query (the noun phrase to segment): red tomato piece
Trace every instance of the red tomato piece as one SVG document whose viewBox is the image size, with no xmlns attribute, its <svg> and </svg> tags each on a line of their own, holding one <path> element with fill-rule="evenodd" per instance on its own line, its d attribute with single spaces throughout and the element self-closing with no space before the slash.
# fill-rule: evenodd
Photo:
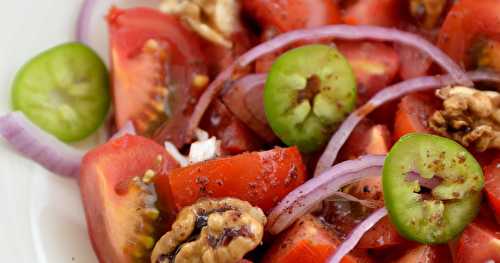
<svg viewBox="0 0 500 263">
<path fill-rule="evenodd" d="M 388 217 L 384 217 L 372 228 L 367 232 L 364 235 L 356 247 L 361 248 L 368 248 L 375 249 L 373 248 L 381 249 L 408 242 L 400 236 L 395 227 L 390 221 Z"/>
<path fill-rule="evenodd" d="M 436 246 L 424 245 L 420 245 L 416 247 L 409 250 L 401 257 L 393 263 L 433 263 L 452 262 L 451 257 L 449 249 L 447 246 Z"/>
<path fill-rule="evenodd" d="M 224 153 L 231 154 L 236 154 L 248 151 L 258 150 L 262 145 L 261 140 L 244 124 L 235 117 L 219 99 L 216 99 L 211 105 L 204 116 L 201 122 L 201 127 L 210 134 L 221 140 L 221 147 Z"/>
<path fill-rule="evenodd" d="M 345 41 L 336 43 L 339 50 L 348 60 L 356 76 L 358 84 L 358 100 L 359 104 L 363 104 L 376 93 L 385 87 L 393 81 L 397 74 L 399 69 L 399 57 L 392 47 L 382 43 L 374 42 L 346 42 Z"/>
<path fill-rule="evenodd" d="M 186 141 L 185 132 L 192 108 L 202 90 L 193 85 L 194 77 L 198 74 L 206 75 L 205 62 L 198 37 L 175 18 L 153 9 L 145 8 L 124 9 L 112 8 L 108 16 L 108 22 L 110 30 L 110 41 L 113 94 L 116 124 L 119 129 L 129 120 L 133 122 L 136 128 L 141 134 L 150 135 L 168 118 L 167 127 L 161 130 L 158 141 L 171 140 L 179 147 Z M 170 101 L 167 108 L 166 100 Z"/>
<path fill-rule="evenodd" d="M 437 103 L 438 105 L 437 99 L 429 95 L 419 93 L 417 94 L 411 94 L 404 97 L 399 104 L 395 119 L 394 128 L 394 139 L 397 140 L 404 135 L 413 132 L 423 132 L 427 133 L 430 132 L 427 121 L 438 108 Z"/>
<path fill-rule="evenodd" d="M 340 159 L 343 160 L 355 159 L 362 155 L 369 154 L 387 154 L 391 146 L 391 135 L 386 125 L 375 125 L 369 120 L 365 119 L 354 129 L 349 138 L 343 147 L 340 153 Z"/>
<path fill-rule="evenodd" d="M 346 24 L 357 25 L 372 25 L 383 26 L 388 27 L 397 26 L 400 21 L 399 16 L 399 5 L 400 1 L 396 0 L 359 0 L 357 1 L 352 1 L 351 0 L 352 4 L 348 4 L 342 16 L 343 20 Z"/>
<path fill-rule="evenodd" d="M 173 170 L 164 176 L 156 176 L 155 185 L 161 202 L 170 204 L 178 210 L 195 202 L 201 197 L 235 197 L 249 202 L 261 208 L 266 212 L 273 208 L 279 200 L 306 180 L 305 168 L 300 153 L 297 148 L 276 148 L 272 150 L 261 152 L 246 153 L 235 156 L 212 160 Z"/>
<path fill-rule="evenodd" d="M 399 56 L 401 64 L 399 73 L 400 77 L 404 80 L 410 79 L 427 75 L 430 68 L 433 62 L 431 58 L 420 51 L 412 47 L 401 45 L 396 44 L 395 49 Z"/>
<path fill-rule="evenodd" d="M 490 206 L 495 213 L 496 218 L 498 223 L 500 224 L 500 158 L 497 158 L 489 165 L 484 168 L 485 180 L 485 184 L 484 189 L 486 193 Z"/>
<path fill-rule="evenodd" d="M 267 28 L 271 27 L 276 29 L 281 32 L 285 32 L 297 29 L 307 28 L 339 23 L 341 21 L 339 11 L 334 2 L 330 0 L 248 0 L 244 0 L 243 3 L 244 10 L 258 21 L 263 28 Z"/>
<path fill-rule="evenodd" d="M 452 252 L 454 263 L 469 263 L 486 262 L 491 259 L 494 262 L 500 262 L 500 226 L 497 224 L 487 215 L 480 213 L 479 217 L 465 229 L 459 239 L 452 244 Z"/>
<path fill-rule="evenodd" d="M 332 234 L 331 230 L 315 217 L 311 215 L 306 215 L 298 220 L 295 224 L 277 239 L 269 250 L 264 256 L 263 263 L 286 263 L 290 262 L 311 263 L 322 263 L 326 261 L 336 249 L 340 242 L 336 236 Z M 342 259 L 341 263 L 370 262 L 369 258 L 365 255 L 359 256 L 348 255 Z"/>
<path fill-rule="evenodd" d="M 143 248 L 132 245 L 142 237 L 155 234 L 148 232 L 146 223 L 141 212 L 143 208 L 141 204 L 145 202 L 143 193 L 131 186 L 133 177 L 142 177 L 148 169 L 152 169 L 157 173 L 163 173 L 179 165 L 168 155 L 164 148 L 153 141 L 142 137 L 128 135 L 111 141 L 92 150 L 86 154 L 82 162 L 80 176 L 80 188 L 84 206 L 89 235 L 95 252 L 100 262 L 121 263 L 136 262 L 138 253 Z M 160 165 L 158 161 L 158 155 L 163 160 Z"/>
<path fill-rule="evenodd" d="M 467 68 L 473 67 L 479 61 L 473 61 L 479 50 L 474 50 L 480 42 L 489 40 L 500 41 L 500 16 L 497 15 L 500 11 L 500 2 L 496 0 L 483 0 L 479 1 L 473 0 L 460 0 L 454 5 L 448 14 L 439 33 L 438 46 L 457 62 Z"/>
</svg>

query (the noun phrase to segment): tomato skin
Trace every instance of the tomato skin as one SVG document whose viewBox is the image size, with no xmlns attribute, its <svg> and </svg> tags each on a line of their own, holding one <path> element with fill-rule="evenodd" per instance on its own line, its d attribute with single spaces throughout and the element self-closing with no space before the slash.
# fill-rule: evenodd
<svg viewBox="0 0 500 263">
<path fill-rule="evenodd" d="M 263 28 L 273 27 L 281 32 L 285 32 L 297 29 L 307 28 L 340 23 L 340 14 L 338 9 L 334 2 L 329 0 L 243 0 L 243 6 L 244 10 L 255 18 Z"/>
<path fill-rule="evenodd" d="M 484 189 L 489 202 L 490 206 L 494 212 L 498 223 L 500 224 L 500 157 L 498 157 L 489 165 L 484 168 L 485 180 L 485 185 Z"/>
<path fill-rule="evenodd" d="M 450 262 L 452 261 L 450 252 L 448 247 L 443 245 L 437 246 L 424 245 L 420 245 L 405 252 L 403 256 L 392 262 L 395 263 L 433 263 Z"/>
<path fill-rule="evenodd" d="M 387 154 L 391 146 L 391 134 L 387 126 L 379 124 L 375 125 L 370 121 L 365 119 L 354 129 L 340 153 L 341 160 L 346 160 L 355 159 L 362 155 L 369 154 Z"/>
<path fill-rule="evenodd" d="M 358 103 L 363 104 L 376 93 L 385 87 L 393 81 L 397 74 L 399 69 L 399 57 L 392 47 L 382 43 L 372 42 L 347 42 L 344 41 L 336 43 L 337 47 L 344 56 L 346 57 L 354 71 L 358 84 Z"/>
<path fill-rule="evenodd" d="M 119 129 L 131 119 L 141 134 L 153 135 L 154 129 L 168 117 L 167 127 L 161 130 L 158 141 L 170 140 L 180 147 L 186 140 L 184 131 L 187 126 L 187 122 L 197 97 L 201 94 L 201 90 L 196 89 L 192 84 L 193 77 L 197 74 L 206 74 L 205 59 L 198 36 L 188 30 L 174 17 L 149 8 L 141 8 L 125 9 L 112 8 L 108 16 L 108 22 L 110 30 L 110 41 L 113 95 L 116 124 Z M 169 116 L 165 116 L 165 101 L 170 98 L 176 98 L 169 103 Z M 172 81 L 177 85 L 169 85 Z M 176 128 L 174 132 L 171 126 Z"/>
<path fill-rule="evenodd" d="M 500 11 L 500 2 L 496 0 L 483 0 L 479 1 L 473 0 L 461 0 L 454 5 L 448 14 L 444 22 L 439 35 L 437 45 L 454 60 L 465 68 L 472 66 L 470 54 L 473 43 L 481 38 L 485 38 L 498 41 L 500 40 L 500 18 L 498 14 Z"/>
<path fill-rule="evenodd" d="M 126 135 L 111 141 L 92 150 L 85 155 L 82 162 L 80 176 L 80 187 L 89 234 L 95 252 L 101 262 L 133 262 L 131 257 L 124 252 L 123 247 L 127 241 L 127 227 L 119 225 L 124 222 L 135 223 L 132 221 L 134 216 L 141 216 L 127 210 L 129 204 L 135 200 L 128 200 L 127 195 L 118 191 L 119 186 L 134 177 L 143 175 L 147 169 L 154 169 L 158 172 L 163 172 L 178 167 L 178 163 L 168 155 L 163 147 L 151 140 L 137 136 Z M 163 164 L 159 168 L 156 160 L 159 155 L 163 158 Z"/>
<path fill-rule="evenodd" d="M 201 127 L 210 134 L 221 140 L 221 147 L 223 152 L 229 154 L 237 154 L 258 149 L 263 145 L 259 138 L 244 124 L 235 117 L 219 99 L 215 99 L 210 106 L 201 122 Z"/>
<path fill-rule="evenodd" d="M 400 20 L 399 17 L 399 0 L 358 0 L 353 4 L 347 7 L 343 14 L 342 18 L 344 23 L 354 25 L 372 25 L 383 26 L 388 27 L 397 26 Z"/>
<path fill-rule="evenodd" d="M 487 262 L 487 260 L 492 260 L 495 262 L 500 262 L 500 226 L 493 221 L 493 220 L 483 213 L 478 216 L 478 218 L 465 229 L 458 240 L 451 244 L 453 259 L 453 263 L 466 263 Z"/>
<path fill-rule="evenodd" d="M 399 56 L 401 64 L 399 73 L 400 77 L 404 80 L 410 79 L 427 75 L 430 68 L 432 64 L 432 59 L 427 56 L 420 51 L 412 47 L 401 45 L 395 45 L 395 49 Z"/>
<path fill-rule="evenodd" d="M 438 108 L 436 98 L 430 96 L 430 95 L 418 93 L 419 94 L 411 94 L 404 97 L 399 104 L 395 119 L 394 128 L 394 140 L 397 140 L 404 135 L 409 133 L 418 132 L 428 133 L 430 132 L 427 121 Z"/>
<path fill-rule="evenodd" d="M 263 258 L 263 263 L 285 263 L 290 262 L 313 263 L 322 263 L 326 261 L 336 249 L 340 242 L 337 237 L 332 234 L 332 232 L 315 217 L 309 214 L 301 218 L 275 241 L 270 249 L 266 253 Z M 341 263 L 354 263 L 362 261 L 352 255 L 348 255 L 342 259 Z M 363 262 L 369 261 L 366 256 Z"/>
<path fill-rule="evenodd" d="M 294 147 L 288 148 L 276 148 L 272 150 L 261 152 L 245 153 L 235 156 L 217 159 L 199 163 L 170 171 L 166 176 L 156 176 L 155 181 L 156 190 L 159 196 L 159 200 L 165 203 L 169 203 L 178 210 L 195 202 L 201 197 L 233 197 L 241 199 L 261 208 L 266 212 L 273 208 L 275 204 L 289 192 L 301 184 L 306 180 L 305 168 L 298 150 Z"/>
<path fill-rule="evenodd" d="M 390 221 L 388 217 L 385 217 L 379 221 L 375 226 L 365 233 L 360 241 L 357 246 L 359 248 L 381 249 L 390 247 L 396 245 L 402 244 L 408 242 L 400 236 L 395 227 Z"/>
</svg>

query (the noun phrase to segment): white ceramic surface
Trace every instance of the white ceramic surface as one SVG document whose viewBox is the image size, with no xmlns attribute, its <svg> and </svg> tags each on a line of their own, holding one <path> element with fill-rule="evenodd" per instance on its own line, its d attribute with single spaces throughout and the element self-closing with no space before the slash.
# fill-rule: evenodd
<svg viewBox="0 0 500 263">
<path fill-rule="evenodd" d="M 97 261 L 91 249 L 87 235 L 84 217 L 76 180 L 59 177 L 48 172 L 36 164 L 18 155 L 7 146 L 4 141 L 0 141 L 0 198 L 2 202 L 0 221 L 0 262 L 18 262 L 61 263 L 72 262 L 93 263 Z M 57 44 L 74 40 L 74 25 L 82 0 L 25 0 L 19 1 L 1 0 L 0 5 L 0 72 L 0 114 L 10 111 L 10 85 L 17 69 L 28 59 L 40 52 Z"/>
<path fill-rule="evenodd" d="M 91 248 L 87 233 L 77 181 L 52 174 L 35 163 L 17 154 L 0 138 L 0 198 L 2 205 L 0 212 L 0 262 L 12 262 L 65 263 L 70 262 L 93 263 L 97 261 Z M 74 40 L 76 20 L 83 0 L 0 0 L 0 115 L 10 111 L 9 99 L 11 82 L 16 72 L 27 60 L 40 52 L 59 44 Z M 108 7 L 112 2 L 121 6 L 136 5 L 138 1 L 142 4 L 157 4 L 157 0 L 124 0 L 120 1 L 96 0 L 102 2 L 94 14 L 92 44 L 97 47 L 99 53 L 104 56 L 107 52 L 106 28 L 103 17 Z M 77 146 L 87 148 L 103 138 L 102 131 Z"/>
</svg>

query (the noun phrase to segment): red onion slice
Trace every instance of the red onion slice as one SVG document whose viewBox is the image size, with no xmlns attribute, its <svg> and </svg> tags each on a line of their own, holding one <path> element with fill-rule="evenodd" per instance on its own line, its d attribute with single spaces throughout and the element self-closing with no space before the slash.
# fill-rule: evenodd
<svg viewBox="0 0 500 263">
<path fill-rule="evenodd" d="M 269 143 L 276 141 L 277 137 L 269 126 L 265 115 L 264 108 L 263 95 L 264 85 L 267 78 L 267 74 L 253 74 L 242 77 L 231 84 L 229 89 L 223 96 L 223 102 L 234 115 L 256 133 L 260 137 Z"/>
<path fill-rule="evenodd" d="M 444 69 L 459 83 L 465 85 L 472 85 L 472 83 L 461 68 L 448 56 L 442 51 L 431 43 L 423 38 L 415 34 L 395 29 L 375 26 L 361 25 L 356 26 L 348 25 L 332 25 L 318 28 L 298 30 L 280 35 L 273 39 L 257 46 L 243 55 L 238 59 L 239 65 L 243 67 L 251 63 L 261 56 L 268 54 L 285 47 L 290 44 L 299 41 L 316 41 L 331 38 L 335 38 L 349 40 L 354 40 L 367 39 L 381 41 L 391 41 L 409 46 L 415 47 L 425 53 Z"/>
<path fill-rule="evenodd" d="M 198 126 L 204 113 L 212 100 L 220 91 L 223 83 L 231 77 L 235 69 L 246 66 L 263 56 L 281 49 L 291 44 L 302 41 L 314 41 L 332 38 L 351 40 L 355 40 L 368 39 L 382 41 L 391 41 L 417 48 L 426 54 L 447 71 L 452 76 L 456 83 L 460 83 L 466 85 L 472 85 L 472 83 L 464 72 L 455 62 L 439 49 L 426 40 L 417 35 L 399 30 L 373 26 L 331 25 L 317 28 L 292 31 L 278 36 L 266 42 L 259 44 L 241 56 L 230 66 L 220 73 L 214 81 L 209 86 L 202 95 L 195 108 L 189 124 L 188 132 L 192 133 Z"/>
<path fill-rule="evenodd" d="M 379 106 L 387 102 L 401 97 L 407 94 L 414 92 L 427 90 L 455 84 L 457 82 L 449 75 L 443 76 L 430 76 L 417 78 L 401 82 L 386 88 L 379 92 L 364 105 L 349 115 L 347 119 L 344 121 L 330 140 L 325 150 L 318 161 L 314 174 L 317 175 L 324 171 L 333 164 L 340 150 L 356 126 L 363 118 L 374 110 Z M 474 81 L 485 81 L 500 82 L 500 75 L 492 72 L 476 71 L 467 73 L 467 76 Z"/>
<path fill-rule="evenodd" d="M 268 222 L 267 226 L 271 234 L 278 234 L 292 224 L 296 219 L 305 214 L 316 205 L 323 200 L 331 196 L 336 194 L 339 189 L 347 185 L 369 176 L 379 176 L 384 163 L 385 156 L 366 155 L 355 160 L 351 160 L 340 163 L 330 168 L 320 175 L 311 179 L 291 192 L 283 199 L 279 203 L 271 212 L 268 217 Z"/>
<path fill-rule="evenodd" d="M 31 122 L 20 112 L 13 112 L 0 117 L 0 135 L 15 149 L 23 155 L 35 161 L 47 169 L 57 174 L 73 177 L 78 177 L 81 159 L 85 153 L 67 145 L 57 139 L 51 135 L 42 130 Z"/>
<path fill-rule="evenodd" d="M 347 238 L 336 250 L 334 254 L 327 262 L 330 263 L 340 263 L 344 256 L 346 256 L 357 244 L 361 239 L 365 233 L 369 230 L 379 221 L 388 214 L 386 208 L 380 208 L 374 212 L 367 218 L 363 221 L 351 232 Z"/>
<path fill-rule="evenodd" d="M 108 62 L 108 45 L 109 41 L 106 21 L 105 18 L 109 10 L 112 6 L 116 6 L 125 8 L 128 7 L 137 7 L 141 6 L 158 7 L 160 0 L 84 0 L 78 16 L 77 24 L 75 34 L 77 41 L 84 43 L 97 52 L 101 58 Z"/>
</svg>

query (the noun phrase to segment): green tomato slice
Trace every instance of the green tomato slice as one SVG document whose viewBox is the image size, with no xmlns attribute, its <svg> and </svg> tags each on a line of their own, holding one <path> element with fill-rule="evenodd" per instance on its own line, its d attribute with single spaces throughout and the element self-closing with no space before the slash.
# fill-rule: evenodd
<svg viewBox="0 0 500 263">
<path fill-rule="evenodd" d="M 31 121 L 46 131 L 67 142 L 76 141 L 84 138 L 96 130 L 105 119 L 110 103 L 108 74 L 105 66 L 102 61 L 90 48 L 78 43 L 68 43 L 50 49 L 36 56 L 23 66 L 17 74 L 13 84 L 12 97 L 12 102 L 14 110 L 22 111 Z"/>
<path fill-rule="evenodd" d="M 463 230 L 474 218 L 479 210 L 484 179 L 481 167 L 471 154 L 459 144 L 452 140 L 434 135 L 414 133 L 404 136 L 392 147 L 384 163 L 382 182 L 383 186 L 384 200 L 391 220 L 402 235 L 408 239 L 427 244 L 433 244 L 446 243 L 460 234 Z"/>
<path fill-rule="evenodd" d="M 272 129 L 282 141 L 288 145 L 297 145 L 302 152 L 312 152 L 325 145 L 330 136 L 349 113 L 353 111 L 356 103 L 356 81 L 352 70 L 348 62 L 337 49 L 324 45 L 308 45 L 293 49 L 281 55 L 273 64 L 267 78 L 264 93 L 264 104 L 266 116 Z"/>
</svg>

